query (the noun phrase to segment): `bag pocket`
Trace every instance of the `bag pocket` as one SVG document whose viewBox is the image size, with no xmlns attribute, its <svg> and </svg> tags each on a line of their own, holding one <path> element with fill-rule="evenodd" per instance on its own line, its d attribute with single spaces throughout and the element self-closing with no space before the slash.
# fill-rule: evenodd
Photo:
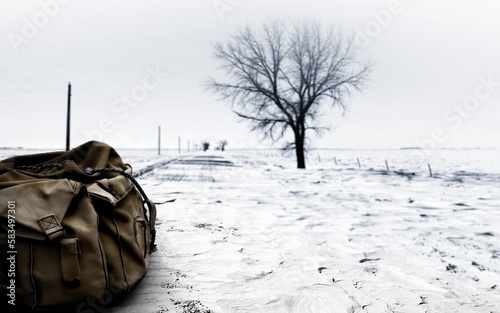
<svg viewBox="0 0 500 313">
<path fill-rule="evenodd" d="M 136 242 L 136 243 L 140 249 L 140 250 L 144 252 L 144 258 L 148 257 L 147 256 L 148 250 L 148 245 L 149 239 L 147 235 L 148 227 L 146 220 L 143 217 L 139 216 L 135 218 L 134 225 L 134 231 Z"/>
<path fill-rule="evenodd" d="M 111 284 L 115 289 L 129 291 L 146 273 L 149 261 L 150 237 L 150 231 L 140 193 L 135 188 L 125 176 L 118 176 L 111 179 L 102 179 L 88 187 L 93 204 L 100 217 L 99 232 L 104 247 Z"/>
</svg>

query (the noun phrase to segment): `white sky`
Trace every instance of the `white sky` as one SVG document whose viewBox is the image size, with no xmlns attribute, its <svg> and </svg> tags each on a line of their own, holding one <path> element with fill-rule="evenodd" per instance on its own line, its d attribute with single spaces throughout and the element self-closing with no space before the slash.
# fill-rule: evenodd
<svg viewBox="0 0 500 313">
<path fill-rule="evenodd" d="M 69 80 L 73 85 L 71 146 L 75 146 L 91 139 L 99 139 L 119 148 L 156 148 L 158 125 L 162 126 L 162 146 L 176 149 L 179 135 L 185 147 L 187 141 L 228 139 L 228 148 L 267 147 L 269 142 L 259 143 L 260 133 L 250 133 L 246 122 L 239 122 L 228 103 L 218 102 L 216 96 L 204 91 L 202 84 L 209 76 L 223 77 L 213 56 L 212 43 L 225 40 L 239 25 L 260 23 L 275 18 L 314 18 L 341 26 L 346 31 L 355 32 L 364 46 L 361 57 L 376 61 L 370 85 L 365 92 L 353 97 L 350 110 L 343 117 L 335 110 L 326 113 L 322 120 L 334 130 L 319 137 L 311 136 L 312 147 L 368 148 L 413 146 L 460 147 L 500 147 L 500 2 L 493 0 L 389 1 L 367 0 L 363 1 L 289 0 L 96 1 L 47 0 L 33 1 L 1 0 L 0 9 L 0 146 L 22 146 L 26 148 L 64 148 L 67 87 Z M 133 106 L 122 101 L 122 96 L 134 96 L 139 102 Z M 163 73 L 156 82 L 149 73 L 156 69 Z M 144 82 L 150 90 L 140 94 Z"/>
</svg>

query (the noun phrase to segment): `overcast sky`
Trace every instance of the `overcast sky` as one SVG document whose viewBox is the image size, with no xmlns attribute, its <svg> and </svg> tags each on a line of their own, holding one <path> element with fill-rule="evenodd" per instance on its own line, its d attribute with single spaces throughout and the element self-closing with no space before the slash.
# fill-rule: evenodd
<svg viewBox="0 0 500 313">
<path fill-rule="evenodd" d="M 329 148 L 363 148 L 423 146 L 448 147 L 500 147 L 500 0 L 385 1 L 277 0 L 105 1 L 45 0 L 35 1 L 1 0 L 0 8 L 0 146 L 21 146 L 27 148 L 65 148 L 67 82 L 72 82 L 72 128 L 71 143 L 73 147 L 92 139 L 98 139 L 120 148 L 156 148 L 158 127 L 162 127 L 162 145 L 167 148 L 176 148 L 179 135 L 184 146 L 190 141 L 228 139 L 228 148 L 269 147 L 270 142 L 259 142 L 260 134 L 250 132 L 249 127 L 232 113 L 230 104 L 219 101 L 202 86 L 209 76 L 224 77 L 213 57 L 213 42 L 223 42 L 242 24 L 256 25 L 274 19 L 313 18 L 355 34 L 361 49 L 360 57 L 375 61 L 371 82 L 364 93 L 355 94 L 344 117 L 336 110 L 329 111 L 321 120 L 333 130 L 320 137 L 311 136 L 311 146 Z"/>
</svg>

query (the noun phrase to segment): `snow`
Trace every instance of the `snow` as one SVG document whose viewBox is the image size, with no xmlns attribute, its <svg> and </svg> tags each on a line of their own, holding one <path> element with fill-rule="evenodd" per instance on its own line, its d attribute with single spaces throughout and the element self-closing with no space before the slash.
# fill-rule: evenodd
<svg viewBox="0 0 500 313">
<path fill-rule="evenodd" d="M 307 170 L 295 169 L 294 158 L 275 151 L 202 152 L 163 157 L 169 162 L 142 176 L 138 179 L 154 201 L 161 202 L 174 198 L 176 202 L 159 205 L 159 253 L 152 258 L 166 271 L 183 274 L 161 278 L 175 283 L 148 301 L 148 305 L 181 313 L 183 301 L 199 301 L 197 312 L 331 312 L 500 312 L 500 294 L 497 285 L 500 280 L 500 234 L 497 229 L 500 222 L 500 170 L 497 162 L 500 150 L 469 149 L 465 150 L 439 150 L 428 154 L 418 150 L 363 150 L 315 151 L 310 153 Z M 389 162 L 390 172 L 386 174 L 385 159 Z M 433 178 L 428 171 L 429 162 L 433 170 Z"/>
<path fill-rule="evenodd" d="M 500 231 L 500 216 L 500 149 L 465 149 L 425 151 L 414 149 L 388 150 L 318 150 L 310 152 L 306 170 L 296 169 L 293 156 L 274 151 L 212 151 L 180 154 L 172 152 L 157 157 L 154 151 L 118 150 L 125 162 L 132 164 L 142 186 L 151 199 L 158 204 L 158 251 L 152 255 L 149 273 L 129 295 L 108 311 L 112 312 L 427 312 L 500 312 Z M 428 164 L 432 164 L 433 178 L 429 175 Z M 386 159 L 391 170 L 386 172 Z"/>
</svg>

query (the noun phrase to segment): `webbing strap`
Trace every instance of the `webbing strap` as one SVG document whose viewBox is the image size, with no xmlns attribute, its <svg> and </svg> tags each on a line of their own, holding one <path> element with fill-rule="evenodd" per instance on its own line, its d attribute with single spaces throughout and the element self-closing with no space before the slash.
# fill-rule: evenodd
<svg viewBox="0 0 500 313">
<path fill-rule="evenodd" d="M 41 227 L 49 238 L 49 239 L 53 241 L 58 238 L 66 235 L 64 229 L 55 215 L 49 215 L 39 219 L 39 222 Z"/>
<path fill-rule="evenodd" d="M 60 247 L 61 265 L 63 277 L 63 282 L 66 288 L 77 288 L 80 284 L 81 278 L 81 274 L 80 270 L 79 261 L 80 252 L 78 240 L 77 238 L 65 238 L 60 240 Z"/>
</svg>

